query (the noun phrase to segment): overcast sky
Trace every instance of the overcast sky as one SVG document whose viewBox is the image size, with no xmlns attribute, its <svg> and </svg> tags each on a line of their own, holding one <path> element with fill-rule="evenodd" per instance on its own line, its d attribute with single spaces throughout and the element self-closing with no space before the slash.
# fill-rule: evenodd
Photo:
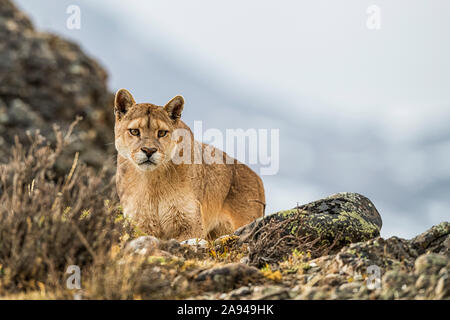
<svg viewBox="0 0 450 320">
<path fill-rule="evenodd" d="M 450 221 L 450 2 L 446 0 L 396 0 L 372 1 L 358 0 L 270 1 L 152 0 L 97 0 L 93 1 L 17 0 L 18 4 L 30 15 L 38 28 L 58 33 L 77 41 L 89 54 L 97 58 L 110 74 L 110 87 L 112 91 L 122 87 L 130 89 L 138 101 L 163 104 L 176 94 L 181 94 L 187 99 L 183 118 L 191 126 L 194 120 L 203 120 L 203 128 L 241 128 L 280 129 L 280 169 L 277 175 L 264 177 L 268 213 L 306 203 L 337 192 L 350 191 L 367 195 L 380 211 L 384 224 L 381 234 L 386 237 L 393 235 L 409 238 L 442 221 Z M 71 3 L 81 7 L 81 30 L 66 29 L 66 9 Z M 381 29 L 371 31 L 366 24 L 369 5 L 377 5 L 381 10 Z"/>
</svg>

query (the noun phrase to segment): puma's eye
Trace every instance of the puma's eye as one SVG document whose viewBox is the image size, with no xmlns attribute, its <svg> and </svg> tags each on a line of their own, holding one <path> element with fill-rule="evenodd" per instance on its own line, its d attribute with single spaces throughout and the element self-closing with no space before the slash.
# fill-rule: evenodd
<svg viewBox="0 0 450 320">
<path fill-rule="evenodd" d="M 168 132 L 167 130 L 161 130 L 159 131 L 158 132 L 158 137 L 160 138 L 166 136 Z"/>
<path fill-rule="evenodd" d="M 129 129 L 130 134 L 134 136 L 139 136 L 140 134 L 140 133 L 139 129 Z"/>
</svg>

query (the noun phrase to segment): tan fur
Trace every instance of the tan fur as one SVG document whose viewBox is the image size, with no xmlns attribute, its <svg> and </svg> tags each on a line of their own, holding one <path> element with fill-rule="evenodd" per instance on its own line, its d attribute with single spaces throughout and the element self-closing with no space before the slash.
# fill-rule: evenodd
<svg viewBox="0 0 450 320">
<path fill-rule="evenodd" d="M 142 231 L 163 239 L 174 238 L 180 240 L 192 238 L 213 238 L 229 233 L 263 215 L 265 203 L 263 183 L 256 173 L 244 164 L 232 159 L 223 152 L 210 146 L 193 140 L 192 132 L 180 118 L 184 103 L 183 97 L 177 96 L 164 107 L 146 103 L 136 104 L 131 94 L 123 88 L 116 93 L 115 108 L 116 119 L 115 128 L 115 144 L 118 151 L 116 183 L 119 196 L 125 215 L 135 222 Z M 191 154 L 186 156 L 192 160 L 207 148 L 213 148 L 213 154 L 223 155 L 224 163 L 178 164 L 173 159 L 173 155 L 179 153 L 180 147 L 185 146 L 188 141 Z M 172 139 L 175 130 L 180 128 L 187 130 L 190 141 L 182 139 Z M 139 165 L 145 158 L 142 148 L 157 150 L 150 159 L 157 164 L 144 163 Z M 141 136 L 133 136 L 128 129 L 138 129 Z M 167 136 L 157 137 L 160 130 L 168 130 Z"/>
</svg>

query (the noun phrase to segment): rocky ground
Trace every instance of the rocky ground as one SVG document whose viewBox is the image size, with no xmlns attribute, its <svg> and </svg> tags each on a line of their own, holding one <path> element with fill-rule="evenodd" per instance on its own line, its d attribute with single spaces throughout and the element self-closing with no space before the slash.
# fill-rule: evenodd
<svg viewBox="0 0 450 320">
<path fill-rule="evenodd" d="M 111 151 L 113 137 L 111 96 L 106 86 L 106 72 L 75 44 L 53 35 L 36 31 L 29 19 L 8 0 L 0 1 L 0 297 L 8 299 L 26 298 L 69 299 L 334 299 L 449 299 L 450 223 L 444 222 L 409 240 L 393 237 L 386 239 L 379 237 L 382 221 L 374 204 L 362 195 L 351 193 L 342 193 L 259 219 L 231 234 L 212 241 L 194 239 L 181 243 L 174 240 L 165 241 L 143 234 L 123 218 L 111 178 L 115 167 L 104 163 L 104 153 Z M 81 289 L 68 288 L 66 281 L 68 265 L 78 265 L 81 271 Z M 52 128 L 55 122 L 66 131 L 78 114 L 84 117 L 71 134 Z M 43 135 L 31 134 L 38 129 Z"/>
<path fill-rule="evenodd" d="M 174 241 L 164 242 L 149 236 L 139 238 L 128 243 L 125 250 L 159 260 L 160 267 L 178 263 L 183 267 L 187 264 L 193 269 L 189 272 L 180 274 L 176 271 L 173 278 L 167 277 L 167 286 L 162 286 L 161 293 L 167 290 L 168 297 L 177 296 L 179 287 L 183 290 L 201 287 L 204 292 L 194 292 L 186 297 L 194 299 L 450 299 L 449 275 L 450 259 L 450 223 L 444 222 L 409 240 L 393 237 L 386 239 L 379 237 L 376 230 L 381 222 L 374 206 L 368 199 L 356 194 L 338 194 L 306 206 L 268 216 L 239 230 L 233 235 L 224 236 L 212 242 L 201 240 L 191 240 L 181 244 Z M 339 234 L 330 243 L 329 233 Z M 304 234 L 314 232 L 310 239 Z M 373 229 L 367 234 L 368 225 Z"/>
</svg>

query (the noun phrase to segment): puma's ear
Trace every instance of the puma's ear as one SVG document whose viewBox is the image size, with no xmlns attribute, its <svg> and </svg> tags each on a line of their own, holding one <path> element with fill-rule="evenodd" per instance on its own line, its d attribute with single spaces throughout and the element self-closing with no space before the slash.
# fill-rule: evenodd
<svg viewBox="0 0 450 320">
<path fill-rule="evenodd" d="M 164 109 L 168 114 L 171 119 L 175 121 L 179 120 L 181 118 L 181 114 L 184 106 L 184 99 L 182 96 L 178 95 L 168 102 L 164 107 Z"/>
<path fill-rule="evenodd" d="M 135 101 L 132 95 L 128 90 L 124 89 L 119 89 L 121 90 L 118 90 L 115 96 L 115 102 L 114 111 L 116 115 L 120 118 L 123 115 L 129 110 L 129 108 L 135 104 Z"/>
</svg>

